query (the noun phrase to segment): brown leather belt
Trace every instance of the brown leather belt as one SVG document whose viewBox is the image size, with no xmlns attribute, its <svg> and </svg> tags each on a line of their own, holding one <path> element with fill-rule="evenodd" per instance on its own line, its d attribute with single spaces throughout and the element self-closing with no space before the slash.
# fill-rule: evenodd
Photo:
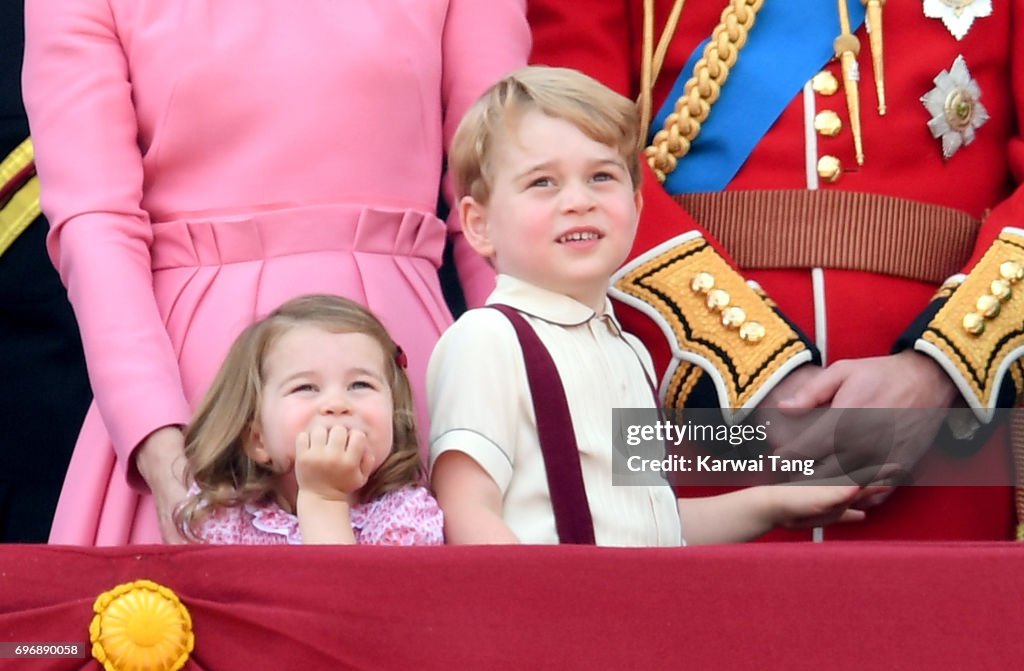
<svg viewBox="0 0 1024 671">
<path fill-rule="evenodd" d="M 828 190 L 761 190 L 684 194 L 673 196 L 723 247 L 741 269 L 818 268 L 843 269 L 885 274 L 939 284 L 962 269 L 971 256 L 981 222 L 966 213 L 950 208 L 876 194 Z"/>
</svg>

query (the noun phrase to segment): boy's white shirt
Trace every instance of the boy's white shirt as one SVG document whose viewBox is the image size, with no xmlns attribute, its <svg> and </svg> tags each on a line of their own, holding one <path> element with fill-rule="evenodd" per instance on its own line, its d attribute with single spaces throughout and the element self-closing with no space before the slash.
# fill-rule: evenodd
<svg viewBox="0 0 1024 671">
<path fill-rule="evenodd" d="M 650 376 L 653 366 L 649 355 L 638 339 L 623 332 L 607 299 L 602 315 L 566 295 L 554 293 L 506 275 L 500 275 L 487 304 L 504 303 L 521 311 L 550 353 L 561 375 L 581 456 L 581 464 L 598 545 L 615 546 L 681 545 L 677 500 L 669 487 L 612 486 L 612 408 L 654 408 L 654 399 L 644 369 Z M 511 322 L 496 310 L 481 309 L 467 312 L 440 338 L 428 366 L 427 388 L 431 414 L 431 464 L 445 451 L 456 450 L 471 456 L 494 480 L 503 494 L 503 520 L 523 543 L 551 544 L 558 542 L 521 350 Z"/>
</svg>

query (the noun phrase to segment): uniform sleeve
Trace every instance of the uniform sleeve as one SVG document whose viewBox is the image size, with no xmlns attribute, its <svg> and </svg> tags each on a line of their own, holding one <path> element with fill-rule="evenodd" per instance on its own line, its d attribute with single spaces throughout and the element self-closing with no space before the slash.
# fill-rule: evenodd
<svg viewBox="0 0 1024 671">
<path fill-rule="evenodd" d="M 187 423 L 190 414 L 181 386 L 177 362 L 154 298 L 149 251 L 152 234 L 148 216 L 140 207 L 143 177 L 127 60 L 108 3 L 103 0 L 28 0 L 26 7 L 26 50 L 23 77 L 24 95 L 34 142 L 44 211 L 52 225 L 47 249 L 65 284 L 79 324 L 94 396 L 122 465 L 130 463 L 131 452 L 148 434 L 162 426 Z M 131 463 L 130 482 L 141 483 Z"/>
<path fill-rule="evenodd" d="M 934 358 L 949 375 L 980 421 L 990 422 L 997 408 L 1017 406 L 1024 398 L 1024 231 L 1024 77 L 1024 47 L 1020 46 L 1024 33 L 1024 11 L 1014 10 L 1010 82 L 1016 115 L 1015 133 L 1007 144 L 1007 158 L 1015 183 L 1011 195 L 993 208 L 984 219 L 972 257 L 963 272 L 950 278 L 895 345 L 896 350 L 912 348 Z"/>
<path fill-rule="evenodd" d="M 720 407 L 726 420 L 741 420 L 790 372 L 804 363 L 820 361 L 820 356 L 808 338 L 796 328 L 757 287 L 749 285 L 737 271 L 727 252 L 672 198 L 645 164 L 642 191 L 644 201 L 637 236 L 628 262 L 615 279 L 612 295 L 620 304 L 615 308 L 625 328 L 639 337 L 652 354 L 659 379 L 662 404 L 668 407 Z M 634 34 L 632 11 L 639 11 L 640 3 L 598 0 L 530 0 L 529 18 L 535 41 L 530 62 L 578 69 L 628 97 L 635 98 L 639 87 L 639 43 L 643 36 Z M 741 337 L 740 325 L 724 321 L 722 312 L 707 308 L 707 291 L 692 291 L 691 284 L 698 275 L 712 276 L 716 288 L 729 294 L 730 304 L 744 310 L 744 322 L 752 322 Z"/>
<path fill-rule="evenodd" d="M 431 357 L 427 374 L 427 391 L 430 414 L 430 453 L 431 465 L 442 453 L 453 450 L 463 452 L 475 460 L 492 478 L 503 493 L 507 490 L 512 477 L 519 427 L 532 419 L 532 406 L 527 410 L 530 397 L 522 398 L 521 392 L 525 387 L 525 371 L 520 347 L 511 323 L 497 310 L 483 308 L 466 312 L 440 339 Z"/>
<path fill-rule="evenodd" d="M 373 510 L 374 520 L 372 526 L 364 530 L 360 535 L 360 543 L 366 544 L 412 546 L 413 545 L 443 545 L 443 515 L 435 499 L 424 487 L 410 487 L 385 494 L 376 504 Z"/>
<path fill-rule="evenodd" d="M 458 125 L 466 111 L 485 90 L 504 75 L 526 64 L 530 48 L 530 33 L 526 18 L 525 0 L 450 0 L 443 38 L 443 61 L 444 143 L 448 147 Z M 467 305 L 471 307 L 480 306 L 494 287 L 494 272 L 490 265 L 471 248 L 462 235 L 457 209 L 453 204 L 448 221 L 453 248 L 453 256 Z M 444 184 L 445 198 L 450 205 L 453 201 L 453 192 L 450 180 L 446 177 Z"/>
</svg>

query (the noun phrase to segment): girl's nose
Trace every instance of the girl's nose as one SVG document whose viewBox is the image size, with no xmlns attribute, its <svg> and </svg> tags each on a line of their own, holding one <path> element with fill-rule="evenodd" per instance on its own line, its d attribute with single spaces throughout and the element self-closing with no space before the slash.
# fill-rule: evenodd
<svg viewBox="0 0 1024 671">
<path fill-rule="evenodd" d="M 321 413 L 329 415 L 334 415 L 347 414 L 350 410 L 350 406 L 347 397 L 341 393 L 330 393 L 325 394 L 321 402 Z"/>
</svg>

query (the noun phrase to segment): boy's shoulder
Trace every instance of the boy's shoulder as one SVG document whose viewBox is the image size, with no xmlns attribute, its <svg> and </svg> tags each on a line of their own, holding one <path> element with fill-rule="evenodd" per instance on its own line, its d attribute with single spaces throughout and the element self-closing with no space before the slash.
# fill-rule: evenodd
<svg viewBox="0 0 1024 671">
<path fill-rule="evenodd" d="M 471 361 L 484 359 L 495 363 L 504 359 L 520 358 L 520 349 L 519 342 L 512 324 L 505 315 L 495 309 L 484 307 L 469 310 L 462 314 L 441 336 L 431 356 L 431 365 L 438 365 L 438 361 L 454 359 L 461 365 L 468 365 Z"/>
<path fill-rule="evenodd" d="M 486 306 L 468 310 L 458 317 L 455 321 L 441 336 L 441 341 L 483 338 L 485 339 L 494 338 L 498 342 L 517 342 L 514 329 L 508 318 L 497 310 Z"/>
</svg>

